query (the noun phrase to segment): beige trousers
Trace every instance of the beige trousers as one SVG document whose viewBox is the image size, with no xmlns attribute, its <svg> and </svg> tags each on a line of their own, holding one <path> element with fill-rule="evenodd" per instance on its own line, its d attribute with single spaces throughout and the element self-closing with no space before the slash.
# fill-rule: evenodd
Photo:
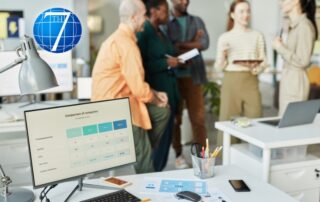
<svg viewBox="0 0 320 202">
<path fill-rule="evenodd" d="M 220 112 L 219 121 L 224 121 L 229 120 L 233 117 L 244 116 L 250 118 L 257 118 L 262 116 L 262 110 L 261 97 L 259 89 L 259 82 L 257 76 L 252 74 L 249 72 L 225 72 L 223 80 L 221 89 L 221 93 Z M 222 132 L 218 133 L 217 142 L 218 145 L 222 145 Z M 239 142 L 234 138 L 232 138 L 232 143 Z"/>
<path fill-rule="evenodd" d="M 290 102 L 302 101 L 307 100 L 309 93 L 310 88 L 310 84 L 305 70 L 300 69 L 296 68 L 284 68 L 281 77 L 280 85 L 279 104 L 279 115 L 282 116 L 287 106 Z"/>
</svg>

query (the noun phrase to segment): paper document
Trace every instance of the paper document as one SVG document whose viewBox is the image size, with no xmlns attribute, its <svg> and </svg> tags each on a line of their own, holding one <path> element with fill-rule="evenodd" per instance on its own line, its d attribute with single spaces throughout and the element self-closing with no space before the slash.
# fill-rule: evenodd
<svg viewBox="0 0 320 202">
<path fill-rule="evenodd" d="M 207 185 L 206 181 L 200 180 L 197 181 L 193 180 L 185 180 L 171 179 L 151 178 L 145 178 L 144 180 L 143 187 L 141 187 L 141 192 L 147 193 L 160 194 L 176 193 L 182 191 L 190 191 L 198 193 L 199 195 L 203 195 L 203 196 L 207 194 Z"/>
<path fill-rule="evenodd" d="M 193 58 L 194 57 L 199 55 L 199 53 L 198 49 L 194 48 L 196 49 L 193 49 L 185 53 L 178 56 L 178 59 L 182 60 L 184 62 L 188 60 Z"/>
<path fill-rule="evenodd" d="M 212 187 L 208 189 L 208 193 L 209 193 L 207 197 L 203 197 L 204 200 L 202 201 L 207 202 L 232 202 L 224 193 L 217 188 L 212 188 Z"/>
<path fill-rule="evenodd" d="M 183 191 L 190 191 L 195 192 L 202 196 L 202 202 L 231 202 L 231 200 L 222 192 L 218 189 L 214 187 L 208 187 L 206 181 L 200 180 L 192 180 L 170 179 L 165 179 L 154 177 L 148 177 L 143 179 L 144 180 L 140 188 L 140 193 L 146 196 L 152 195 L 153 201 L 157 202 L 160 201 L 168 201 L 172 202 L 177 201 L 181 201 L 174 195 L 178 192 Z"/>
</svg>

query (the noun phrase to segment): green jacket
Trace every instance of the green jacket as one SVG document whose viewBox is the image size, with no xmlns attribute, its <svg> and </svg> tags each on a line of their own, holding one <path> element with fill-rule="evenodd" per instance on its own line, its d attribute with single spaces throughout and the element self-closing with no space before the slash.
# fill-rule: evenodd
<svg viewBox="0 0 320 202">
<path fill-rule="evenodd" d="M 160 37 L 157 32 L 149 21 L 146 21 L 144 25 L 144 31 L 137 33 L 138 44 L 142 56 L 145 73 L 145 78 L 152 88 L 158 91 L 163 91 L 168 94 L 169 102 L 170 106 L 174 109 L 176 109 L 179 99 L 179 93 L 176 75 L 175 71 L 172 69 L 168 69 L 168 65 L 166 61 L 166 54 L 174 56 L 174 50 L 172 45 L 168 38 L 162 32 Z"/>
</svg>

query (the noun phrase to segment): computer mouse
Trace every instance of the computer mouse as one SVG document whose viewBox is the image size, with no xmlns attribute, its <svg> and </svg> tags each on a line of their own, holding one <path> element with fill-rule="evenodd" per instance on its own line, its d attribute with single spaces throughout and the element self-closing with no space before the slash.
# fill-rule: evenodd
<svg viewBox="0 0 320 202">
<path fill-rule="evenodd" d="M 192 201 L 197 202 L 201 200 L 201 196 L 196 193 L 189 191 L 182 191 L 180 192 L 179 192 L 175 195 L 180 199 L 184 199 Z"/>
</svg>

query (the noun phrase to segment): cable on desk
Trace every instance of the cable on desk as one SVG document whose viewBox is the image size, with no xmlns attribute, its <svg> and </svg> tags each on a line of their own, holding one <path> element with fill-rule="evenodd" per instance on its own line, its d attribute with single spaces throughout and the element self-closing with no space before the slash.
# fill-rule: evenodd
<svg viewBox="0 0 320 202">
<path fill-rule="evenodd" d="M 44 188 L 41 192 L 39 198 L 41 202 L 45 199 L 45 202 L 50 202 L 50 200 L 47 196 L 48 192 L 53 188 L 57 186 L 57 184 L 55 184 L 53 185 L 44 187 Z"/>
</svg>

